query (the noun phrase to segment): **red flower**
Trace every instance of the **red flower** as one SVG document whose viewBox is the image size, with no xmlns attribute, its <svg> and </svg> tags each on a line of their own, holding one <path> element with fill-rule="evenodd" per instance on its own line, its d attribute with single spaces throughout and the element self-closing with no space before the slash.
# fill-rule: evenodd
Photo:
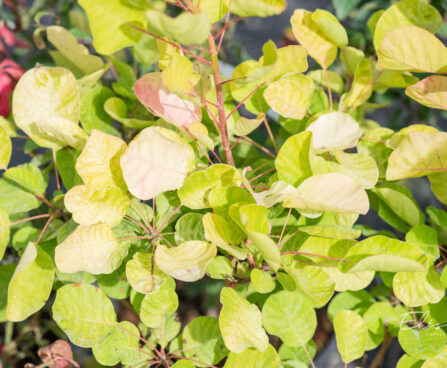
<svg viewBox="0 0 447 368">
<path fill-rule="evenodd" d="M 0 62 L 0 116 L 6 117 L 10 115 L 11 111 L 10 100 L 10 96 L 18 80 L 24 72 L 22 68 L 12 60 L 7 59 Z"/>
</svg>

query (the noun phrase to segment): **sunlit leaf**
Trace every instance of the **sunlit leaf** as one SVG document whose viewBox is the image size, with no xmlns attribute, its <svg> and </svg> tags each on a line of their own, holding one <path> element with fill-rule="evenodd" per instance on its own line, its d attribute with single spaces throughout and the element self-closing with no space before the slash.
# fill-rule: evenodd
<svg viewBox="0 0 447 368">
<path fill-rule="evenodd" d="M 6 170 L 9 164 L 11 156 L 12 150 L 12 144 L 10 136 L 7 134 L 6 130 L 2 127 L 0 127 L 0 169 Z"/>
<path fill-rule="evenodd" d="M 348 43 L 348 37 L 346 31 L 335 16 L 329 12 L 325 10 L 320 9 L 316 9 L 312 14 L 312 20 L 316 23 L 323 34 L 327 39 L 336 45 L 340 48 L 346 47 Z"/>
<path fill-rule="evenodd" d="M 326 71 L 327 73 L 328 81 L 326 80 L 325 71 L 321 69 L 313 70 L 306 75 L 316 82 L 323 86 L 327 88 L 329 86 L 331 90 L 337 93 L 341 93 L 343 91 L 344 85 L 343 79 L 336 73 L 332 71 Z M 329 80 L 329 84 L 328 83 Z"/>
<path fill-rule="evenodd" d="M 424 328 L 420 328 L 416 326 L 411 327 L 404 324 L 399 331 L 398 338 L 400 344 L 406 353 L 414 358 L 424 360 L 433 357 L 442 351 L 447 341 L 447 337 L 444 331 L 437 326 L 429 326 Z"/>
<path fill-rule="evenodd" d="M 257 349 L 253 348 L 249 348 L 240 353 L 230 352 L 223 368 L 238 368 L 242 366 L 252 367 L 267 368 L 281 368 L 281 361 L 274 347 L 269 344 L 266 350 L 262 352 Z"/>
<path fill-rule="evenodd" d="M 153 254 L 138 252 L 134 254 L 133 258 L 126 263 L 126 277 L 132 287 L 133 288 L 140 293 L 145 294 L 156 292 L 167 279 L 169 277 L 161 271 L 155 263 Z"/>
<path fill-rule="evenodd" d="M 334 318 L 334 328 L 336 336 L 338 350 L 344 362 L 348 363 L 362 357 L 364 352 L 367 340 L 367 327 L 365 321 L 355 312 L 347 310 L 342 310 L 337 313 Z"/>
<path fill-rule="evenodd" d="M 268 272 L 257 269 L 253 269 L 250 274 L 250 279 L 253 286 L 259 293 L 269 293 L 274 290 L 276 285 L 274 280 L 273 278 Z"/>
<path fill-rule="evenodd" d="M 437 75 L 433 75 L 426 78 L 411 86 L 406 88 L 405 92 L 407 96 L 426 106 L 433 108 L 447 110 L 447 103 L 445 102 L 447 97 L 447 77 Z"/>
<path fill-rule="evenodd" d="M 276 273 L 279 268 L 281 261 L 280 253 L 275 242 L 271 238 L 266 235 L 262 233 L 251 231 L 247 232 L 249 238 L 253 244 L 259 251 L 262 257 L 270 266 Z"/>
<path fill-rule="evenodd" d="M 372 65 L 370 61 L 365 58 L 361 58 L 358 62 L 355 70 L 354 77 L 351 88 L 347 94 L 343 95 L 341 102 L 345 106 L 352 108 L 354 108 L 364 103 L 370 98 L 372 94 L 373 84 Z"/>
</svg>

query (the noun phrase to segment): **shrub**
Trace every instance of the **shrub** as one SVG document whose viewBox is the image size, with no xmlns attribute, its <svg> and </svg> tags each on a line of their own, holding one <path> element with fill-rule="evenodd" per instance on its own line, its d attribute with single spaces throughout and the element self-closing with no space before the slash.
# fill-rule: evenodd
<svg viewBox="0 0 447 368">
<path fill-rule="evenodd" d="M 284 11 L 285 0 L 180 1 L 169 3 L 134 0 L 78 0 L 88 19 L 88 28 L 81 12 L 76 13 L 84 32 L 41 24 L 33 36 L 42 49 L 48 41 L 55 66 L 36 65 L 20 78 L 12 95 L 13 121 L 1 120 L 0 162 L 5 171 L 0 181 L 0 243 L 1 321 L 22 322 L 50 303 L 54 329 L 78 346 L 92 349 L 96 361 L 103 365 L 179 367 L 303 367 L 313 363 L 316 348 L 312 338 L 317 327 L 316 309 L 324 308 L 333 324 L 339 352 L 346 365 L 381 345 L 369 366 L 380 367 L 391 340 L 396 336 L 405 353 L 397 366 L 444 367 L 447 360 L 447 337 L 442 326 L 447 320 L 445 256 L 447 213 L 432 206 L 423 211 L 406 187 L 407 179 L 426 176 L 437 199 L 447 205 L 447 134 L 430 125 L 414 124 L 395 132 L 365 117 L 368 112 L 384 106 L 375 102 L 390 89 L 405 89 L 406 97 L 430 108 L 447 110 L 447 49 L 435 34 L 443 22 L 437 9 L 423 0 L 402 0 L 372 15 L 367 24 L 373 36 L 374 56 L 350 45 L 346 30 L 333 14 L 320 9 L 313 12 L 297 9 L 289 21 L 298 44 L 279 48 L 271 41 L 265 43 L 260 60 L 247 60 L 236 66 L 231 77 L 222 76 L 218 57 L 226 29 L 240 17 L 267 17 Z M 182 326 L 178 319 L 179 299 L 176 288 L 205 278 L 201 285 L 217 285 L 219 291 L 218 316 L 200 316 Z M 65 342 L 59 340 L 38 353 L 46 365 L 77 364 Z M 32 157 L 31 162 L 8 168 L 16 127 L 26 133 L 24 151 Z M 355 222 L 372 208 L 390 227 L 378 230 Z M 116 315 L 114 304 L 128 300 L 138 318 L 133 323 Z M 90 29 L 97 56 L 87 47 Z M 9 358 L 17 346 L 11 343 L 5 347 Z M 309 72 L 308 56 L 317 63 Z M 124 62 L 126 53 L 133 61 L 133 67 Z"/>
</svg>

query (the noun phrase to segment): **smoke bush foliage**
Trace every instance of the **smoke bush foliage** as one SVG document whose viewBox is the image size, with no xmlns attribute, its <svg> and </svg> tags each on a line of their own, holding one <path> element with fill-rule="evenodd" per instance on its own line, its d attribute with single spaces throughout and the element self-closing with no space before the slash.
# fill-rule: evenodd
<svg viewBox="0 0 447 368">
<path fill-rule="evenodd" d="M 37 65 L 20 77 L 12 97 L 12 119 L 0 121 L 0 163 L 4 171 L 0 183 L 0 321 L 19 322 L 48 307 L 61 333 L 79 347 L 90 348 L 99 364 L 135 367 L 303 367 L 314 366 L 316 310 L 323 307 L 333 324 L 339 353 L 346 364 L 363 357 L 366 352 L 382 346 L 369 367 L 380 367 L 390 341 L 396 336 L 405 353 L 397 367 L 446 367 L 447 272 L 444 268 L 447 239 L 447 211 L 433 207 L 422 210 L 404 184 L 418 177 L 426 177 L 437 200 L 447 205 L 447 134 L 429 125 L 412 124 L 396 132 L 364 117 L 367 112 L 384 107 L 372 101 L 389 89 L 405 89 L 406 97 L 433 109 L 447 109 L 447 49 L 435 34 L 443 24 L 438 10 L 423 0 L 403 0 L 373 14 L 368 23 L 375 52 L 371 55 L 349 45 L 348 33 L 335 16 L 324 10 L 295 10 L 289 23 L 298 44 L 278 48 L 271 40 L 264 45 L 262 58 L 239 63 L 230 78 L 220 73 L 219 54 L 227 28 L 242 17 L 267 17 L 283 12 L 285 0 L 187 0 L 167 3 L 143 0 L 81 0 L 74 32 L 57 25 L 39 26 L 33 34 L 38 48 L 47 48 L 56 66 Z M 217 316 L 200 316 L 181 327 L 177 317 L 179 302 L 176 285 L 198 281 L 205 277 L 222 281 Z M 31 162 L 8 168 L 17 127 L 26 134 L 25 152 L 32 156 Z M 76 364 L 67 345 L 63 354 L 53 346 L 46 348 L 46 365 Z M 128 300 L 137 316 L 137 324 L 118 319 L 112 300 Z M 355 222 L 369 211 L 375 211 L 392 230 L 375 229 Z M 50 175 L 56 177 L 56 190 L 47 187 Z M 317 63 L 309 70 L 308 57 Z M 133 66 L 124 62 L 132 56 Z"/>
</svg>

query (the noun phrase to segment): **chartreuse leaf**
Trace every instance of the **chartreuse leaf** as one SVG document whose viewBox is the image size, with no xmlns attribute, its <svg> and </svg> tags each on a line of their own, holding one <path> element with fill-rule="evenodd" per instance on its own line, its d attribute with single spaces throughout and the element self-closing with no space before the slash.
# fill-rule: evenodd
<svg viewBox="0 0 447 368">
<path fill-rule="evenodd" d="M 193 0 L 194 4 L 202 11 L 206 13 L 209 19 L 210 23 L 215 23 L 225 15 L 228 11 L 229 4 L 229 0 L 217 0 L 219 1 L 211 0 L 205 0 L 201 1 L 197 0 Z"/>
<path fill-rule="evenodd" d="M 335 315 L 333 323 L 336 336 L 337 346 L 339 352 L 344 362 L 348 363 L 362 357 L 364 353 L 368 335 L 367 327 L 365 322 L 358 313 L 347 310 L 341 310 Z"/>
<path fill-rule="evenodd" d="M 302 295 L 296 292 L 288 291 L 283 290 L 276 293 L 270 296 L 265 303 L 262 310 L 263 324 L 268 333 L 279 336 L 284 343 L 289 346 L 305 345 L 312 337 L 316 329 L 317 325 L 316 314 L 310 302 Z"/>
<path fill-rule="evenodd" d="M 183 345 L 183 353 L 186 357 L 198 361 L 194 363 L 200 367 L 216 364 L 220 362 L 229 352 L 225 347 L 221 333 L 219 329 L 219 323 L 217 318 L 209 317 L 197 317 L 186 325 L 183 331 L 182 337 Z"/>
<path fill-rule="evenodd" d="M 187 213 L 176 221 L 175 228 L 175 242 L 178 244 L 191 240 L 205 240 L 205 232 L 202 220 L 203 215 L 198 213 Z"/>
<path fill-rule="evenodd" d="M 255 204 L 254 198 L 244 189 L 240 187 L 236 186 L 230 186 L 226 187 L 217 187 L 213 189 L 208 193 L 208 197 L 207 199 L 209 204 L 213 209 L 215 213 L 225 217 L 229 217 L 229 208 L 234 204 L 239 202 L 243 202 L 248 204 L 252 203 Z"/>
<path fill-rule="evenodd" d="M 6 311 L 7 305 L 8 285 L 14 273 L 16 266 L 15 264 L 5 264 L 0 266 L 0 322 L 4 322 L 7 321 Z"/>
<path fill-rule="evenodd" d="M 110 120 L 114 119 L 119 122 L 124 126 L 131 128 L 144 128 L 153 125 L 155 121 L 142 120 L 128 117 L 128 108 L 125 102 L 121 99 L 117 97 L 109 97 L 103 105 L 104 107 L 104 111 L 110 116 Z"/>
<path fill-rule="evenodd" d="M 333 267 L 338 265 L 350 247 L 357 243 L 356 241 L 351 239 L 343 239 L 343 240 L 320 237 L 321 236 L 308 236 L 302 243 L 299 250 L 303 256 L 320 265 Z"/>
<path fill-rule="evenodd" d="M 397 363 L 396 368 L 421 368 L 423 363 L 423 361 L 421 361 L 410 356 L 406 354 L 401 357 Z M 438 367 L 441 368 L 442 366 Z"/>
<path fill-rule="evenodd" d="M 313 14 L 310 12 L 303 9 L 296 9 L 291 18 L 292 30 L 296 39 L 308 52 L 310 56 L 318 62 L 323 69 L 327 69 L 335 60 L 337 53 L 337 45 L 330 40 L 319 26 L 313 19 Z"/>
<path fill-rule="evenodd" d="M 281 256 L 276 244 L 271 238 L 266 235 L 262 233 L 251 231 L 247 231 L 248 237 L 252 243 L 259 251 L 262 257 L 270 266 L 276 273 L 280 266 L 281 260 Z"/>
<path fill-rule="evenodd" d="M 349 227 L 338 225 L 309 225 L 307 226 L 300 226 L 299 231 L 303 232 L 309 235 L 334 239 L 355 239 L 361 236 L 361 230 L 353 229 Z"/>
<path fill-rule="evenodd" d="M 293 186 L 297 186 L 312 174 L 310 163 L 311 144 L 312 134 L 309 132 L 301 132 L 287 139 L 280 149 L 277 157 L 275 161 L 275 165 L 279 179 Z"/>
<path fill-rule="evenodd" d="M 16 166 L 9 169 L 4 173 L 4 177 L 19 185 L 21 187 L 32 193 L 37 194 L 44 195 L 47 185 L 40 169 L 35 165 L 31 163 Z"/>
<path fill-rule="evenodd" d="M 0 206 L 0 260 L 3 258 L 5 251 L 10 239 L 10 220 L 7 212 Z"/>
<path fill-rule="evenodd" d="M 93 34 L 94 46 L 98 53 L 109 55 L 125 47 L 132 45 L 138 41 L 142 33 L 132 28 L 128 23 L 130 23 L 141 28 L 145 28 L 147 23 L 143 10 L 131 6 L 120 0 L 109 0 L 106 4 L 91 0 L 80 0 L 79 4 L 86 11 L 89 22 L 90 28 Z M 113 38 L 109 36 L 113 34 Z M 116 21 L 109 21 L 112 19 Z"/>
<path fill-rule="evenodd" d="M 232 218 L 237 222 L 246 233 L 251 232 L 256 232 L 266 234 L 269 232 L 269 224 L 267 215 L 268 215 L 266 207 L 253 204 L 245 204 L 240 206 L 236 204 L 230 208 L 229 213 Z M 235 210 L 238 209 L 238 213 L 236 216 Z"/>
<path fill-rule="evenodd" d="M 442 26 L 442 20 L 441 16 L 435 7 L 424 1 L 420 0 L 401 0 L 391 6 L 382 13 L 376 24 L 374 34 L 374 44 L 376 51 L 379 50 L 381 44 L 386 35 L 395 28 L 413 25 L 427 30 L 434 33 Z"/>
<path fill-rule="evenodd" d="M 352 273 L 345 273 L 341 272 L 338 268 L 332 267 L 324 267 L 324 272 L 328 274 L 335 283 L 334 290 L 340 292 L 349 290 L 354 291 L 361 290 L 367 287 L 372 281 L 374 279 L 375 273 L 374 271 L 367 271 Z"/>
<path fill-rule="evenodd" d="M 295 263 L 291 266 L 286 268 L 287 273 L 292 277 L 299 289 L 308 299 L 314 307 L 319 308 L 325 305 L 330 299 L 334 293 L 335 282 L 331 278 L 322 268 L 314 266 L 304 266 L 298 263 Z"/>
<path fill-rule="evenodd" d="M 418 132 L 435 133 L 439 131 L 439 130 L 432 126 L 427 125 L 423 124 L 413 124 L 411 125 L 403 128 L 393 135 L 391 137 L 386 143 L 390 148 L 395 149 L 404 141 L 404 139 L 409 133 L 414 132 Z"/>
<path fill-rule="evenodd" d="M 396 336 L 399 330 L 401 323 L 402 319 L 405 317 L 397 307 L 393 308 L 389 302 L 383 301 L 385 302 L 378 302 L 373 304 L 364 312 L 363 317 L 365 321 L 370 332 L 376 335 L 379 335 L 383 337 L 385 330 L 385 326 L 387 326 L 388 331 L 392 336 Z"/>
<path fill-rule="evenodd" d="M 126 365 L 130 365 L 136 363 L 140 355 L 144 356 L 139 350 L 139 339 L 140 333 L 138 329 L 134 324 L 127 321 L 123 321 L 118 323 L 112 332 L 103 342 L 98 345 L 93 346 L 92 350 L 94 356 L 98 363 L 109 366 L 113 366 L 121 363 Z"/>
<path fill-rule="evenodd" d="M 300 73 L 305 72 L 308 68 L 307 58 L 308 54 L 304 47 L 297 45 L 290 45 L 276 49 L 276 61 L 273 68 L 265 77 L 260 80 L 266 81 L 291 73 Z M 258 63 L 263 64 L 264 60 L 264 56 L 261 56 Z"/>
<path fill-rule="evenodd" d="M 388 166 L 386 173 L 386 180 L 396 180 L 413 177 L 417 177 L 440 172 L 446 171 L 447 163 L 447 133 L 443 132 L 410 132 L 404 136 L 401 142 L 389 157 Z"/>
<path fill-rule="evenodd" d="M 276 285 L 274 280 L 273 278 L 268 272 L 257 269 L 253 269 L 250 274 L 250 278 L 251 282 L 256 290 L 260 293 L 269 293 L 274 290 Z"/>
<path fill-rule="evenodd" d="M 224 256 L 216 256 L 207 266 L 206 272 L 211 278 L 218 279 L 226 279 L 231 277 L 233 273 L 233 266 L 228 258 Z"/>
<path fill-rule="evenodd" d="M 342 272 L 374 271 L 395 272 L 411 272 L 424 271 L 428 260 L 427 255 L 416 245 L 379 235 L 366 239 L 352 246 L 345 256 L 346 262 L 340 264 Z"/>
<path fill-rule="evenodd" d="M 439 258 L 440 254 L 439 244 L 437 231 L 433 228 L 426 225 L 418 225 L 413 227 L 409 230 L 405 236 L 405 240 L 410 243 L 417 244 L 421 249 L 427 253 L 432 255 L 435 259 Z"/>
<path fill-rule="evenodd" d="M 433 108 L 447 110 L 447 105 L 446 101 L 447 95 L 447 77 L 436 75 L 430 76 L 406 88 L 405 92 L 407 96 L 426 106 Z"/>
<path fill-rule="evenodd" d="M 277 353 L 274 347 L 269 344 L 266 350 L 262 352 L 257 349 L 253 348 L 249 348 L 240 353 L 230 352 L 223 368 L 238 368 L 244 366 L 248 367 L 271 368 L 278 368 L 282 367 L 280 358 Z"/>
<path fill-rule="evenodd" d="M 69 284 L 61 287 L 57 290 L 56 297 L 52 308 L 53 318 L 61 329 L 67 334 L 71 342 L 81 347 L 91 347 L 99 344 L 105 340 L 108 336 L 114 332 L 116 323 L 116 315 L 111 301 L 106 296 L 102 290 L 94 286 L 86 284 Z"/>
<path fill-rule="evenodd" d="M 128 250 L 127 246 L 120 244 L 113 234 L 111 227 L 107 224 L 99 224 L 90 226 L 80 225 L 61 243 L 55 248 L 55 262 L 59 271 L 66 273 L 72 273 L 80 271 L 85 271 L 94 274 L 107 274 L 112 272 L 119 267 L 123 259 L 127 254 Z"/>
<path fill-rule="evenodd" d="M 102 67 L 104 63 L 100 57 L 92 55 L 90 55 L 88 49 L 83 45 L 78 43 L 76 39 L 71 32 L 60 26 L 50 26 L 46 28 L 48 40 L 50 42 L 58 49 L 57 54 L 68 60 L 71 65 L 80 70 L 81 75 L 93 73 Z M 50 54 L 54 55 L 55 51 L 50 51 Z"/>
<path fill-rule="evenodd" d="M 297 189 L 295 193 L 290 195 L 284 202 L 283 206 L 287 208 L 295 208 L 303 215 L 307 217 L 319 217 L 325 211 L 339 213 L 354 213 L 366 214 L 369 209 L 369 203 L 367 195 L 364 189 L 356 182 L 348 176 L 336 173 L 330 173 L 311 176 L 302 182 Z"/>
<path fill-rule="evenodd" d="M 168 248 L 161 244 L 158 245 L 155 253 L 155 261 L 157 265 L 162 271 L 178 280 L 190 282 L 200 280 L 205 274 L 206 268 L 209 262 L 216 256 L 217 250 L 215 245 L 204 241 L 187 241 L 174 248 Z"/>
<path fill-rule="evenodd" d="M 279 14 L 283 12 L 286 8 L 287 4 L 285 0 L 235 0 L 231 7 L 231 11 L 232 13 L 242 17 L 249 17 L 253 16 L 258 17 L 266 17 Z"/>
<path fill-rule="evenodd" d="M 166 86 L 170 91 L 175 92 L 183 92 L 187 93 L 191 90 L 191 86 L 194 86 L 197 82 L 199 78 L 199 75 L 193 71 L 193 66 L 190 60 L 184 56 L 178 54 L 174 54 L 172 58 L 169 66 L 163 70 L 161 74 L 161 78 L 164 86 Z"/>
<path fill-rule="evenodd" d="M 188 128 L 191 123 L 201 122 L 201 108 L 195 99 L 186 99 L 175 93 L 168 90 L 167 86 L 164 85 L 162 78 L 162 73 L 149 73 L 138 79 L 134 87 L 137 98 L 151 113 L 164 119 L 168 122 L 178 127 Z"/>
<path fill-rule="evenodd" d="M 335 92 L 340 94 L 343 91 L 344 85 L 343 79 L 336 73 L 331 71 L 326 71 L 328 76 L 329 84 L 330 89 Z M 318 69 L 319 70 L 314 70 L 310 72 L 306 75 L 319 84 L 327 88 L 328 84 L 325 74 L 324 70 Z"/>
<path fill-rule="evenodd" d="M 221 292 L 220 300 L 223 306 L 219 316 L 219 325 L 225 345 L 232 353 L 241 353 L 248 348 L 252 347 L 264 353 L 268 347 L 268 337 L 262 326 L 262 315 L 257 306 L 250 303 L 239 295 L 231 288 L 224 287 Z"/>
<path fill-rule="evenodd" d="M 168 275 L 164 274 L 155 263 L 153 254 L 138 252 L 133 255 L 133 259 L 129 260 L 126 264 L 126 277 L 133 289 L 142 294 L 149 294 L 157 291 L 164 282 L 168 279 Z"/>
<path fill-rule="evenodd" d="M 348 37 L 346 31 L 335 16 L 329 12 L 321 9 L 316 9 L 312 14 L 312 20 L 317 24 L 319 28 L 326 38 L 336 45 L 340 48 L 346 47 L 348 43 Z"/>
<path fill-rule="evenodd" d="M 75 185 L 82 184 L 82 181 L 75 168 L 76 162 L 77 156 L 78 158 L 78 153 L 72 150 L 60 150 L 56 152 L 56 161 L 57 167 L 63 183 L 66 189 L 68 190 L 75 186 Z"/>
<path fill-rule="evenodd" d="M 27 71 L 20 79 L 16 86 L 13 97 L 13 115 L 16 124 L 40 146 L 58 149 L 67 144 L 77 149 L 82 149 L 87 139 L 87 135 L 78 125 L 80 112 L 78 87 L 76 79 L 72 73 L 65 68 L 39 66 Z"/>
<path fill-rule="evenodd" d="M 352 177 L 355 180 L 365 189 L 369 189 L 373 188 L 376 184 L 378 180 L 379 176 L 379 170 L 376 163 L 372 157 L 368 155 L 356 153 L 346 153 L 343 151 L 336 151 L 335 154 L 335 158 L 344 169 L 346 169 L 345 173 Z"/>
<path fill-rule="evenodd" d="M 140 317 L 142 322 L 147 326 L 153 328 L 157 328 L 164 324 L 165 320 L 174 314 L 178 307 L 178 297 L 174 290 L 166 285 L 164 285 L 155 292 L 151 294 L 147 294 L 144 298 L 141 304 Z"/>
<path fill-rule="evenodd" d="M 264 97 L 266 101 L 272 109 L 283 117 L 297 119 L 302 119 L 306 114 L 306 108 L 309 106 L 314 88 L 313 80 L 308 77 L 300 74 L 293 74 L 270 84 L 264 92 Z"/>
<path fill-rule="evenodd" d="M 217 164 L 211 166 L 204 171 L 196 172 L 187 177 L 181 189 L 177 192 L 181 202 L 188 207 L 192 209 L 197 209 L 208 208 L 209 204 L 206 197 L 208 192 L 214 188 L 218 188 L 236 186 L 241 184 L 241 174 L 234 167 L 222 164 Z M 215 198 L 215 202 L 222 202 L 221 195 L 227 194 L 224 191 L 224 194 L 219 195 L 220 199 Z"/>
<path fill-rule="evenodd" d="M 116 186 L 124 190 L 127 189 L 121 171 L 119 160 L 126 148 L 126 143 L 120 138 L 102 132 L 98 130 L 93 130 L 81 154 L 78 158 L 76 164 L 76 170 L 86 185 L 96 188 L 107 188 Z"/>
<path fill-rule="evenodd" d="M 255 118 L 251 119 L 240 116 L 236 123 L 235 124 L 234 131 L 236 135 L 240 136 L 244 136 L 249 134 L 261 125 L 265 118 L 265 114 L 261 113 Z"/>
<path fill-rule="evenodd" d="M 336 111 L 338 112 L 330 112 L 319 116 L 318 119 L 311 123 L 306 130 L 312 132 L 312 146 L 320 153 L 328 151 L 342 150 L 354 147 L 356 146 L 359 139 L 362 135 L 362 131 L 356 121 L 349 115 L 345 113 Z"/>
<path fill-rule="evenodd" d="M 85 185 L 79 185 L 69 190 L 64 197 L 64 203 L 68 211 L 72 213 L 74 221 L 81 225 L 94 225 L 98 223 L 105 223 L 111 226 L 115 226 L 119 224 L 126 213 L 130 201 L 126 194 L 122 192 L 119 188 L 113 187 L 106 189 L 101 188 L 97 189 L 93 187 Z"/>
<path fill-rule="evenodd" d="M 446 367 L 447 355 L 447 347 L 443 347 L 445 348 L 438 354 L 428 359 L 422 364 L 422 368 L 444 368 Z"/>
<path fill-rule="evenodd" d="M 194 363 L 192 361 L 184 359 L 181 359 L 177 361 L 170 367 L 173 368 L 194 368 L 196 367 Z"/>
<path fill-rule="evenodd" d="M 429 303 L 434 304 L 438 303 L 443 297 L 445 294 L 445 288 L 440 280 L 440 276 L 434 268 L 430 268 L 429 270 L 417 272 L 397 272 L 393 279 L 393 290 L 397 298 L 398 298 L 406 305 L 412 307 L 418 307 Z"/>
<path fill-rule="evenodd" d="M 53 262 L 49 255 L 35 244 L 30 242 L 27 246 L 15 270 L 8 287 L 8 299 L 6 311 L 6 316 L 9 321 L 21 321 L 25 319 L 42 308 L 50 295 L 53 283 L 55 269 Z"/>
<path fill-rule="evenodd" d="M 350 91 L 342 97 L 341 104 L 347 107 L 352 108 L 358 107 L 368 100 L 372 94 L 373 86 L 372 63 L 366 58 L 361 58 L 358 62 L 355 70 L 354 77 Z"/>
<path fill-rule="evenodd" d="M 398 335 L 399 342 L 405 352 L 412 357 L 421 360 L 425 360 L 435 356 L 442 351 L 447 342 L 447 337 L 444 331 L 437 326 L 429 326 L 424 328 L 420 328 L 416 326 L 412 327 L 403 324 L 400 329 Z"/>
<path fill-rule="evenodd" d="M 278 353 L 280 357 L 283 364 L 284 368 L 303 368 L 308 367 L 311 363 L 310 359 L 314 358 L 316 351 L 315 343 L 311 340 L 309 340 L 305 347 L 301 346 L 288 346 L 284 344 L 280 346 Z"/>
<path fill-rule="evenodd" d="M 11 156 L 12 148 L 12 144 L 10 136 L 8 135 L 6 130 L 2 127 L 0 127 L 0 169 L 6 170 L 9 164 Z"/>
<path fill-rule="evenodd" d="M 442 73 L 447 72 L 447 67 L 445 61 L 447 54 L 447 49 L 440 40 L 427 30 L 413 26 L 403 26 L 393 30 L 387 34 L 381 43 L 378 52 L 378 62 L 381 68 L 394 70 L 420 72 L 437 73 Z"/>
<path fill-rule="evenodd" d="M 218 246 L 224 246 L 228 244 L 235 245 L 239 245 L 243 239 L 244 235 L 242 231 L 238 228 L 237 224 L 232 221 L 225 218 L 217 214 L 207 213 L 202 218 L 202 222 L 204 227 L 206 240 L 211 242 Z"/>
<path fill-rule="evenodd" d="M 131 193 L 136 197 L 144 200 L 151 199 L 163 192 L 178 189 L 182 186 L 187 175 L 194 167 L 195 163 L 193 149 L 176 132 L 160 127 L 149 127 L 140 132 L 130 143 L 120 160 L 124 179 Z"/>
<path fill-rule="evenodd" d="M 174 18 L 155 10 L 149 10 L 145 12 L 148 23 L 149 29 L 154 33 L 174 40 L 184 44 L 201 44 L 205 42 L 210 32 L 211 26 L 207 14 L 203 12 L 195 14 L 185 12 Z"/>
</svg>

